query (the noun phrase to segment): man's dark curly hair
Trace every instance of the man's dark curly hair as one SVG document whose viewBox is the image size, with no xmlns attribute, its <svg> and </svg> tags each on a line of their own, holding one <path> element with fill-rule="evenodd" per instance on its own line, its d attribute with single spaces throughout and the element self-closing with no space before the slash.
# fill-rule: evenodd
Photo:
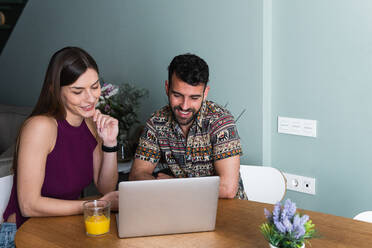
<svg viewBox="0 0 372 248">
<path fill-rule="evenodd" d="M 168 67 L 168 81 L 170 86 L 172 82 L 171 81 L 173 73 L 180 79 L 185 82 L 192 86 L 196 86 L 202 83 L 206 86 L 209 80 L 209 68 L 207 64 L 204 60 L 197 56 L 189 53 L 175 56 Z"/>
</svg>

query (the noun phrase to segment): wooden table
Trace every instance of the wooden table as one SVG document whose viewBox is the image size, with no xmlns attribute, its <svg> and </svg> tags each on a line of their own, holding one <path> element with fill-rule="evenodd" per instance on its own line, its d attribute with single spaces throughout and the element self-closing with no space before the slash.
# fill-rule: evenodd
<svg viewBox="0 0 372 248">
<path fill-rule="evenodd" d="M 259 230 L 259 225 L 265 220 L 263 210 L 265 207 L 272 210 L 273 205 L 241 200 L 219 200 L 218 212 L 216 226 L 216 230 L 212 232 L 193 233 L 134 238 L 119 239 L 117 233 L 116 220 L 114 215 L 111 216 L 111 232 L 101 237 L 87 237 L 85 234 L 83 216 L 32 218 L 22 225 L 17 232 L 15 240 L 17 248 L 30 247 L 47 248 L 74 247 L 80 248 L 85 247 L 125 247 L 129 248 L 150 247 L 180 247 L 227 248 L 244 247 L 267 248 L 268 244 L 264 239 Z M 309 211 L 300 211 L 309 215 L 315 224 L 322 238 L 312 239 L 311 242 L 313 248 L 331 248 L 372 247 L 372 224 L 322 213 Z"/>
</svg>

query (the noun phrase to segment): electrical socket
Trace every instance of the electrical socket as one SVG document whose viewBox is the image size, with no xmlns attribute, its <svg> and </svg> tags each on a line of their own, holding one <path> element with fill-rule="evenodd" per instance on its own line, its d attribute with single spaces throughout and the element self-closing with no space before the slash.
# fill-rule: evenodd
<svg viewBox="0 0 372 248">
<path fill-rule="evenodd" d="M 316 193 L 316 189 L 315 178 L 301 176 L 287 173 L 283 173 L 287 181 L 287 189 L 304 193 L 315 195 Z"/>
</svg>

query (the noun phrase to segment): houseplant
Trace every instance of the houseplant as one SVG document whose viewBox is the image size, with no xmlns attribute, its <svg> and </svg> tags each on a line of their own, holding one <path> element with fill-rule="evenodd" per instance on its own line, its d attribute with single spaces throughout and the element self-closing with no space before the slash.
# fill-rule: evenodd
<svg viewBox="0 0 372 248">
<path fill-rule="evenodd" d="M 135 124 L 139 124 L 137 113 L 141 99 L 148 96 L 148 89 L 138 88 L 131 84 L 125 83 L 117 85 L 108 83 L 104 83 L 101 89 L 101 95 L 97 107 L 102 113 L 109 115 L 115 118 L 119 121 L 119 132 L 118 136 L 119 150 L 118 155 L 119 160 L 123 160 L 130 159 L 133 155 L 134 151 L 133 147 L 137 140 L 131 140 L 130 133 Z"/>
<path fill-rule="evenodd" d="M 315 236 L 315 226 L 310 219 L 308 215 L 301 215 L 296 212 L 296 204 L 289 199 L 287 199 L 283 207 L 279 201 L 275 206 L 272 213 L 265 208 L 264 211 L 267 221 L 260 226 L 261 231 L 264 237 L 269 243 L 270 247 L 285 248 L 300 248 L 305 247 L 305 242 L 310 242 L 307 240 Z"/>
</svg>

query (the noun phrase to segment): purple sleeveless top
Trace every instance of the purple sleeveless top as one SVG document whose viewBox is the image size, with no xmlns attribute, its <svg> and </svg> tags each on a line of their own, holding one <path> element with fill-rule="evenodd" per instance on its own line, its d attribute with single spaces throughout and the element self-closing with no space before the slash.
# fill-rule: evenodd
<svg viewBox="0 0 372 248">
<path fill-rule="evenodd" d="M 45 172 L 45 176 L 41 191 L 41 196 L 67 200 L 75 200 L 79 198 L 82 190 L 92 182 L 93 178 L 93 152 L 97 144 L 97 142 L 84 121 L 79 127 L 72 126 L 65 120 L 58 120 L 58 126 L 57 137 L 55 147 L 47 156 Z M 8 205 L 3 215 L 5 221 L 11 214 L 16 213 L 16 222 L 18 229 L 28 218 L 22 216 L 20 210 L 18 202 L 16 176 L 14 176 L 13 185 Z"/>
</svg>

